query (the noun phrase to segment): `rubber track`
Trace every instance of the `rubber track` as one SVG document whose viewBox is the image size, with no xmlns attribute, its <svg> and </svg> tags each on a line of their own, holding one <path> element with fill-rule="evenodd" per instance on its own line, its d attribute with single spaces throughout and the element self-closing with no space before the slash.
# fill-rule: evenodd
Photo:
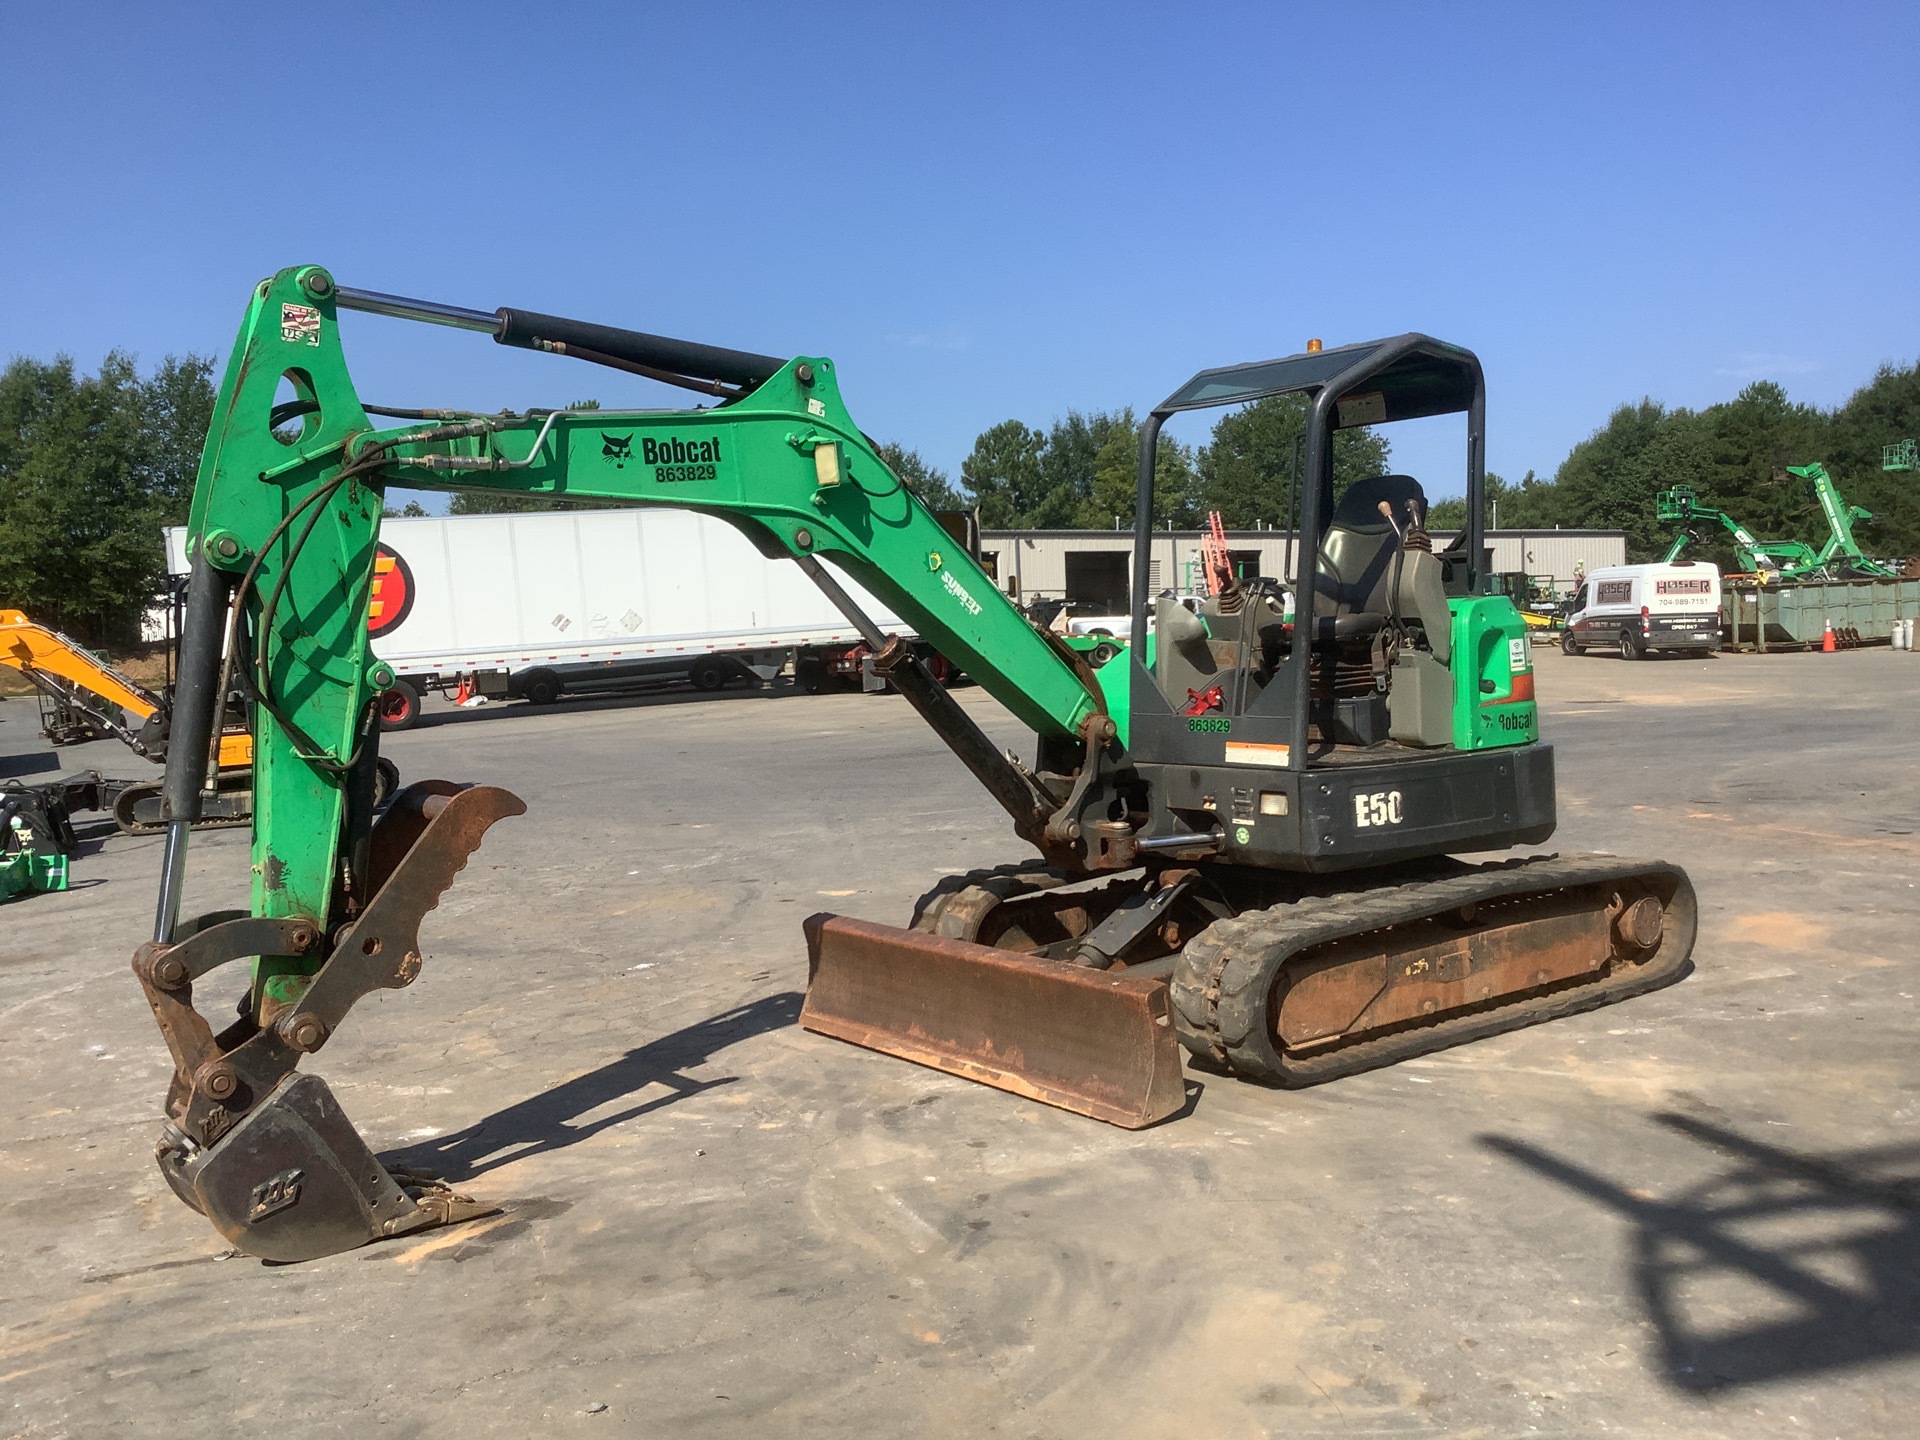
<svg viewBox="0 0 1920 1440">
<path fill-rule="evenodd" d="M 135 803 L 150 796 L 158 796 L 162 788 L 160 781 L 128 787 L 122 791 L 114 807 L 115 824 L 123 834 L 139 836 L 165 833 L 167 827 L 163 821 L 143 822 L 124 817 L 130 817 Z M 203 818 L 192 823 L 190 829 L 195 831 L 242 827 L 251 824 L 251 813 L 243 816 Z"/>
<path fill-rule="evenodd" d="M 1175 1021 L 1182 1042 L 1197 1058 L 1251 1080 L 1292 1088 L 1316 1084 L 1477 1039 L 1582 1012 L 1673 984 L 1688 973 L 1698 912 L 1690 883 L 1677 866 L 1607 856 L 1577 855 L 1503 861 L 1448 878 L 1308 899 L 1243 914 L 1211 925 L 1184 948 L 1170 985 Z M 1612 970 L 1599 980 L 1572 980 L 1521 999 L 1488 1001 L 1483 1008 L 1444 1015 L 1314 1055 L 1276 1058 L 1267 1002 L 1277 975 L 1293 955 L 1341 939 L 1474 905 L 1546 895 L 1556 891 L 1633 879 L 1677 883 L 1658 950 L 1649 961 Z"/>
<path fill-rule="evenodd" d="M 1030 859 L 945 877 L 917 900 L 909 928 L 937 933 L 942 914 L 969 891 L 981 890 L 1002 901 L 1027 893 L 1036 893 L 1069 883 L 1065 874 L 1038 859 Z M 971 933 L 953 937 L 971 940 L 992 907 L 985 907 L 978 915 L 969 917 Z"/>
</svg>

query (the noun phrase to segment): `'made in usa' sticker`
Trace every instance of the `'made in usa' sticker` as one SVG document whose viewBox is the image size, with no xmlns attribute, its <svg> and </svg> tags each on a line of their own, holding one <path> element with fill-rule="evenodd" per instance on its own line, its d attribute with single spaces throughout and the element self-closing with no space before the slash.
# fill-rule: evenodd
<svg viewBox="0 0 1920 1440">
<path fill-rule="evenodd" d="M 321 314 L 317 308 L 289 303 L 282 303 L 282 337 L 284 342 L 293 344 L 304 343 L 310 346 L 318 346 L 320 342 Z"/>
</svg>

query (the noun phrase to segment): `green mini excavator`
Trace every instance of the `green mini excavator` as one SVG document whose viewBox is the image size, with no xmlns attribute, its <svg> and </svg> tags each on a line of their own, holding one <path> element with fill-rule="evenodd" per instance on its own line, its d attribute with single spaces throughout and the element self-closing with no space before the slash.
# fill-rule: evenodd
<svg viewBox="0 0 1920 1440">
<path fill-rule="evenodd" d="M 526 806 L 492 785 L 419 781 L 377 807 L 378 699 L 392 676 L 368 648 L 366 617 L 386 487 L 485 489 L 693 509 L 730 521 L 768 555 L 798 564 L 866 636 L 885 675 L 1009 815 L 1031 858 L 942 882 L 900 928 L 823 914 L 808 919 L 805 1027 L 1126 1127 L 1151 1125 L 1191 1103 L 1181 1063 L 1277 1086 L 1307 1085 L 1647 991 L 1685 973 L 1696 923 L 1692 886 L 1675 866 L 1603 856 L 1539 856 L 1474 865 L 1450 857 L 1544 842 L 1555 828 L 1553 750 L 1539 740 L 1528 640 L 1510 601 L 1490 589 L 1482 526 L 1484 382 L 1471 352 L 1418 334 L 1201 372 L 1155 409 L 1142 429 L 1130 645 L 1096 668 L 1085 651 L 1030 622 L 878 457 L 848 414 L 831 360 L 757 355 L 515 309 L 482 312 L 339 287 L 324 268 L 301 265 L 259 282 L 220 388 L 189 517 L 191 572 L 163 800 L 167 832 L 155 932 L 133 963 L 175 1062 L 158 1159 L 169 1184 L 242 1251 L 292 1261 L 463 1218 L 473 1205 L 427 1176 L 384 1168 L 301 1057 L 320 1051 L 364 994 L 409 984 L 422 970 L 421 922 L 492 825 Z M 1277 395 L 1309 400 L 1295 574 L 1229 580 L 1195 612 L 1148 587 L 1156 435 L 1170 416 Z M 477 413 L 374 407 L 354 391 L 336 325 L 344 310 L 447 325 L 703 393 L 705 408 Z M 229 693 L 251 702 L 256 760 L 250 908 L 194 916 L 183 911 L 184 859 Z M 1331 457 L 1338 428 L 1463 413 L 1469 521 L 1459 543 L 1435 553 L 1418 481 L 1378 475 L 1335 495 Z M 880 632 L 836 578 L 853 577 L 1036 733 L 1032 764 L 998 749 L 903 641 Z M 239 1018 L 218 1032 L 193 1004 L 196 985 L 235 961 L 250 971 Z"/>
</svg>

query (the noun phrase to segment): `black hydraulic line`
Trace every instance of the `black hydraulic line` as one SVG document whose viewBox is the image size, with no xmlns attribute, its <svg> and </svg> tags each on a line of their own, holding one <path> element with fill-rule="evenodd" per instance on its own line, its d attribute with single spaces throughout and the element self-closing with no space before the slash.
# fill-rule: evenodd
<svg viewBox="0 0 1920 1440">
<path fill-rule="evenodd" d="M 536 343 L 535 348 L 634 374 L 672 386 L 724 398 L 734 398 L 745 392 L 739 387 L 726 385 L 718 381 L 690 377 L 563 342 L 542 340 Z"/>
</svg>

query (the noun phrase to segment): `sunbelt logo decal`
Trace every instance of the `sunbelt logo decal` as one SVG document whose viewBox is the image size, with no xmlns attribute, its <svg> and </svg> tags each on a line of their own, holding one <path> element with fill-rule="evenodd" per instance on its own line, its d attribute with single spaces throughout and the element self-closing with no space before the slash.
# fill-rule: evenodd
<svg viewBox="0 0 1920 1440">
<path fill-rule="evenodd" d="M 971 595 L 964 585 L 949 571 L 944 569 L 943 557 L 939 551 L 929 551 L 927 561 L 930 572 L 939 574 L 943 586 L 971 615 L 978 616 L 981 612 L 981 606 Z"/>
</svg>

